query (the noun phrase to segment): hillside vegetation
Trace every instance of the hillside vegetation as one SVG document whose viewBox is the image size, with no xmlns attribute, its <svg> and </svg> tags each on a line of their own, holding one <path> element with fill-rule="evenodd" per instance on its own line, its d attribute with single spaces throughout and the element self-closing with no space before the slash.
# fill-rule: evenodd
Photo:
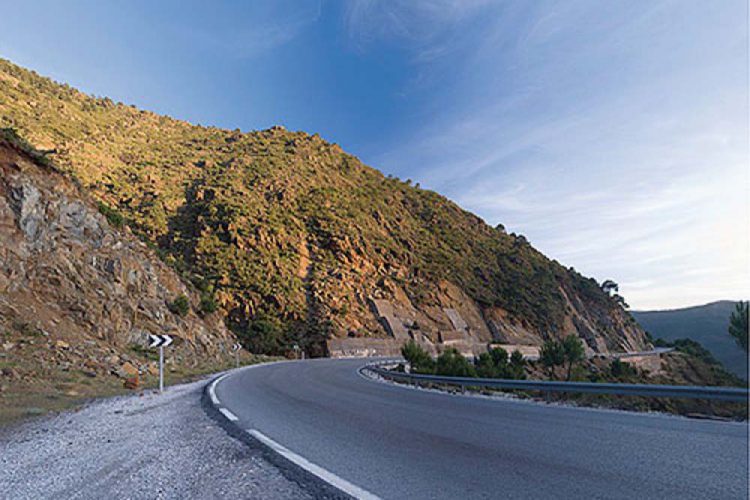
<svg viewBox="0 0 750 500">
<path fill-rule="evenodd" d="M 158 251 L 162 259 L 199 287 L 206 308 L 218 307 L 226 314 L 229 327 L 254 350 L 271 353 L 282 352 L 295 342 L 312 355 L 326 354 L 325 340 L 332 336 L 386 336 L 367 302 L 371 296 L 398 297 L 402 292 L 417 309 L 429 312 L 438 302 L 442 282 L 458 286 L 486 315 L 492 313 L 541 339 L 577 332 L 593 350 L 643 347 L 647 340 L 628 314 L 599 289 L 597 282 L 544 257 L 523 238 L 492 227 L 439 194 L 384 175 L 316 135 L 288 131 L 280 127 L 250 133 L 198 126 L 85 94 L 0 59 L 0 126 L 13 128 L 38 148 L 46 150 L 58 166 L 92 193 L 111 222 L 124 225 Z"/>
</svg>

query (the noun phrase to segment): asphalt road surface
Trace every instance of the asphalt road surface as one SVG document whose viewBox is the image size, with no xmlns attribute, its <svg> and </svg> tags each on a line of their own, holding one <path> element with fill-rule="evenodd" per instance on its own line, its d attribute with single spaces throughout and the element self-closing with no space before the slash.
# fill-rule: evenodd
<svg viewBox="0 0 750 500">
<path fill-rule="evenodd" d="M 748 424 L 686 419 L 678 417 L 568 407 L 422 391 L 366 379 L 357 372 L 364 360 L 318 360 L 270 364 L 232 373 L 215 384 L 215 396 L 243 430 L 258 432 L 327 472 L 381 498 L 723 498 L 748 499 Z"/>
</svg>

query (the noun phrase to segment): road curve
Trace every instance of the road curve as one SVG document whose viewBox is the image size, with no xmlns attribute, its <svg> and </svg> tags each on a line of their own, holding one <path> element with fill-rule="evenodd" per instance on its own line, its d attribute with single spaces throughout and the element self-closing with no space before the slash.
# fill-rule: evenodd
<svg viewBox="0 0 750 500">
<path fill-rule="evenodd" d="M 360 359 L 341 360 L 321 359 L 265 365 L 232 373 L 215 384 L 215 398 L 238 420 L 233 423 L 246 430 L 255 430 L 316 465 L 362 489 L 382 498 L 728 498 L 748 498 L 748 424 L 694 420 L 676 417 L 567 407 L 428 392 L 379 382 L 362 377 L 357 370 L 366 362 Z"/>
</svg>

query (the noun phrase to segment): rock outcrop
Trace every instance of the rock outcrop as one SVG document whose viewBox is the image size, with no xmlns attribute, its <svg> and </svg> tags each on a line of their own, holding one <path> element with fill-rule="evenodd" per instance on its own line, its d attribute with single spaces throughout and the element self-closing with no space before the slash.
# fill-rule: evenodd
<svg viewBox="0 0 750 500">
<path fill-rule="evenodd" d="M 168 359 L 172 365 L 207 366 L 227 361 L 233 337 L 226 329 L 219 315 L 200 317 L 192 310 L 183 316 L 170 311 L 169 303 L 184 295 L 194 307 L 198 302 L 198 296 L 143 243 L 123 230 L 113 227 L 80 188 L 8 134 L 0 140 L 0 334 L 6 339 L 0 350 L 1 361 L 28 375 L 44 370 L 78 371 L 91 376 L 118 376 L 124 379 L 154 370 L 146 350 L 148 333 L 169 334 L 179 338 Z M 27 366 L 33 358 L 39 363 L 35 366 Z"/>
</svg>

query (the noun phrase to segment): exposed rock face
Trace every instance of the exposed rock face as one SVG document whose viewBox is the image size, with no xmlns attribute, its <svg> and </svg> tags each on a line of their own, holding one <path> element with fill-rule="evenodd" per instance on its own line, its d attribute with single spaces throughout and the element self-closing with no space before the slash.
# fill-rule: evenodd
<svg viewBox="0 0 750 500">
<path fill-rule="evenodd" d="M 582 338 L 587 354 L 645 350 L 649 346 L 640 328 L 623 310 L 608 308 L 585 307 L 579 297 L 575 296 L 575 303 L 571 302 L 564 290 L 560 290 L 567 303 L 563 328 L 557 332 L 545 334 L 512 317 L 500 307 L 481 307 L 457 286 L 444 280 L 426 303 L 415 306 L 404 291 L 391 283 L 381 288 L 379 298 L 370 298 L 371 310 L 387 335 L 386 339 L 371 337 L 361 338 L 335 339 L 327 342 L 331 356 L 379 355 L 384 356 L 397 355 L 404 342 L 413 339 L 434 355 L 449 347 L 457 349 L 467 356 L 477 355 L 491 346 L 500 346 L 509 351 L 518 350 L 531 359 L 538 356 L 540 346 L 549 338 L 562 338 L 566 335 L 577 334 Z"/>
<path fill-rule="evenodd" d="M 44 348 L 40 355 L 40 362 L 58 363 L 64 369 L 72 362 L 92 373 L 116 373 L 123 378 L 138 375 L 139 367 L 131 349 L 145 346 L 148 333 L 176 335 L 181 340 L 171 353 L 173 362 L 203 363 L 224 357 L 233 339 L 219 317 L 201 318 L 191 311 L 183 317 L 169 311 L 168 303 L 185 294 L 194 305 L 199 301 L 196 295 L 140 241 L 122 231 L 115 229 L 74 184 L 48 167 L 40 166 L 24 151 L 0 138 L 0 331 L 18 330 L 38 339 L 22 340 L 27 344 Z M 18 347 L 7 341 L 3 349 L 12 360 Z"/>
</svg>

